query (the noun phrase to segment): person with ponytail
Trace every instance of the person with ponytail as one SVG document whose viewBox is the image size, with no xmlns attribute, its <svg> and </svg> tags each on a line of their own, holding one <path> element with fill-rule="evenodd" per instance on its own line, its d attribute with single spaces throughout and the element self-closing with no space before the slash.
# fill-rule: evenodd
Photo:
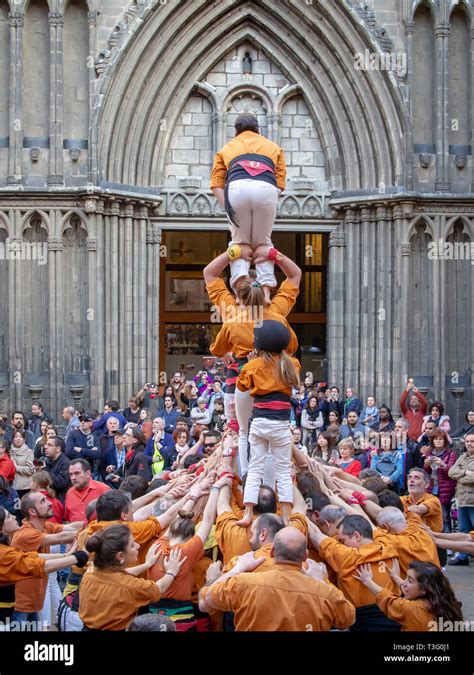
<svg viewBox="0 0 474 675">
<path fill-rule="evenodd" d="M 302 271 L 292 260 L 275 249 L 268 246 L 260 246 L 252 252 L 250 246 L 241 245 L 241 255 L 257 264 L 271 256 L 286 276 L 268 306 L 265 300 L 264 292 L 259 282 L 249 275 L 240 277 L 233 287 L 236 298 L 228 290 L 225 282 L 220 276 L 229 265 L 230 259 L 227 252 L 220 255 L 208 264 L 203 273 L 207 292 L 218 316 L 223 325 L 210 349 L 211 353 L 215 356 L 226 359 L 226 387 L 224 397 L 225 415 L 229 422 L 238 422 L 239 440 L 239 461 L 240 475 L 242 476 L 248 471 L 248 432 L 253 403 L 250 393 L 237 390 L 236 384 L 239 373 L 248 360 L 248 355 L 254 350 L 253 331 L 255 326 L 260 326 L 265 319 L 280 322 L 289 332 L 287 350 L 289 354 L 295 353 L 298 347 L 298 341 L 287 320 L 287 316 L 293 308 L 298 297 Z"/>
<path fill-rule="evenodd" d="M 73 565 L 83 568 L 88 560 L 88 555 L 83 551 L 65 554 L 38 554 L 38 552 L 23 552 L 12 546 L 10 542 L 15 532 L 19 529 L 19 525 L 15 517 L 8 512 L 4 507 L 0 506 L 0 622 L 12 616 L 15 604 L 15 586 L 17 582 L 33 578 L 41 578 L 52 572 L 67 568 Z"/>
<path fill-rule="evenodd" d="M 292 388 L 299 385 L 300 363 L 286 353 L 290 338 L 290 332 L 282 323 L 272 320 L 264 320 L 261 326 L 254 329 L 254 339 L 255 349 L 258 356 L 245 365 L 239 375 L 236 386 L 240 392 L 250 392 L 254 402 L 249 435 L 250 449 L 250 462 L 245 485 L 244 498 L 245 513 L 238 524 L 247 528 L 253 520 L 253 508 L 258 501 L 258 493 L 263 478 L 266 458 L 270 448 L 275 463 L 275 477 L 284 521 L 288 525 L 293 499 L 293 493 L 291 473 L 292 441 L 290 426 Z"/>
<path fill-rule="evenodd" d="M 137 562 L 139 546 L 135 541 L 127 525 L 113 525 L 88 538 L 85 549 L 94 554 L 94 566 L 84 574 L 79 591 L 79 614 L 84 626 L 83 630 L 88 631 L 107 630 L 120 631 L 124 630 L 137 613 L 139 608 L 158 601 L 175 579 L 186 560 L 179 549 L 171 551 L 163 560 L 164 575 L 157 581 L 146 580 L 136 576 L 154 565 L 163 554 L 158 544 L 153 545 L 147 553 L 144 564 L 133 567 L 129 567 Z"/>
<path fill-rule="evenodd" d="M 370 565 L 363 565 L 358 568 L 358 575 L 354 575 L 356 579 L 362 582 L 375 597 L 376 603 L 386 616 L 402 625 L 402 631 L 414 631 L 423 632 L 437 629 L 439 620 L 452 622 L 463 621 L 462 606 L 456 597 L 448 579 L 437 566 L 429 562 L 414 561 L 409 564 L 406 578 L 403 582 L 399 576 L 399 568 L 397 560 L 389 573 L 399 585 L 404 597 L 400 597 L 388 589 L 383 588 L 374 582 Z"/>
<path fill-rule="evenodd" d="M 213 473 L 198 484 L 199 489 L 195 496 L 200 493 L 202 495 L 210 489 L 210 494 L 200 522 L 196 529 L 193 512 L 180 511 L 171 524 L 167 535 L 158 539 L 158 543 L 166 556 L 170 550 L 180 550 L 186 561 L 169 587 L 163 594 L 160 601 L 150 606 L 150 611 L 164 613 L 173 620 L 178 631 L 208 631 L 208 617 L 201 614 L 197 605 L 192 603 L 192 596 L 195 577 L 194 572 L 195 566 L 204 557 L 204 547 L 216 518 L 217 512 L 217 500 L 221 487 L 232 484 L 232 477 L 226 473 L 212 485 Z M 163 577 L 166 571 L 160 559 L 148 572 L 148 578 L 156 581 Z"/>
</svg>

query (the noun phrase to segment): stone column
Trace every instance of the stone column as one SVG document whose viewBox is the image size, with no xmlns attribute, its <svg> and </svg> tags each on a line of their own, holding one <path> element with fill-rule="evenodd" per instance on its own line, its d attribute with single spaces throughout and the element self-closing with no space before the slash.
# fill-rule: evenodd
<svg viewBox="0 0 474 675">
<path fill-rule="evenodd" d="M 269 139 L 276 143 L 280 145 L 281 137 L 280 139 L 281 129 L 282 115 L 279 113 L 275 113 L 268 116 L 269 130 Z"/>
<path fill-rule="evenodd" d="M 119 276 L 120 297 L 124 299 L 120 311 L 120 333 L 122 337 L 120 348 L 120 392 L 121 400 L 126 401 L 133 393 L 133 373 L 135 366 L 135 344 L 133 338 L 133 328 L 135 321 L 136 306 L 141 302 L 140 291 L 134 271 L 136 256 L 134 209 L 133 203 L 126 203 L 123 208 L 123 214 L 126 218 L 121 218 L 120 227 L 122 240 L 124 245 L 121 249 Z"/>
<path fill-rule="evenodd" d="M 395 240 L 398 244 L 395 251 L 396 259 L 394 273 L 395 278 L 392 341 L 393 384 L 391 404 L 397 409 L 399 397 L 408 376 L 408 347 L 409 343 L 407 315 L 409 310 L 409 257 L 411 253 L 411 245 L 407 240 L 408 225 L 404 222 L 402 206 L 397 203 L 392 210 L 394 224 Z"/>
<path fill-rule="evenodd" d="M 119 227 L 120 205 L 118 201 L 112 200 L 110 208 L 110 228 L 109 241 L 110 257 L 108 271 L 109 269 L 109 277 L 108 282 L 110 285 L 109 299 L 110 321 L 107 325 L 106 342 L 109 346 L 109 356 L 106 367 L 110 375 L 110 390 L 107 395 L 108 398 L 119 398 L 119 384 L 120 380 L 119 361 L 119 329 L 120 317 L 119 290 L 120 276 L 119 271 L 120 267 L 119 232 Z"/>
<path fill-rule="evenodd" d="M 346 301 L 346 309 L 344 318 L 345 324 L 344 367 L 344 379 L 339 381 L 339 387 L 353 386 L 357 391 L 360 364 L 359 355 L 359 344 L 361 324 L 360 315 L 361 310 L 360 303 L 360 259 L 361 255 L 360 238 L 360 214 L 357 205 L 352 205 L 346 210 L 345 219 L 345 228 L 347 249 L 350 253 L 346 259 L 345 289 Z"/>
<path fill-rule="evenodd" d="M 360 315 L 360 334 L 359 338 L 360 350 L 358 356 L 358 372 L 357 385 L 353 383 L 352 386 L 357 387 L 359 395 L 365 397 L 372 391 L 375 378 L 376 323 L 377 319 L 376 294 L 376 271 L 378 264 L 378 257 L 376 247 L 376 228 L 373 209 L 369 207 L 361 209 L 360 242 L 360 283 L 359 287 L 360 299 L 359 309 Z"/>
<path fill-rule="evenodd" d="M 405 26 L 407 62 L 406 87 L 406 92 L 409 114 L 409 119 L 413 120 L 413 38 L 415 23 L 414 21 L 406 21 Z M 412 127 L 413 126 L 409 125 L 409 130 L 406 135 L 406 184 L 407 190 L 413 190 L 413 145 L 414 143 Z"/>
<path fill-rule="evenodd" d="M 444 281 L 444 269 L 445 263 L 441 260 L 435 259 L 428 262 L 433 265 L 433 285 L 431 290 L 432 298 L 433 343 L 431 346 L 433 357 L 432 363 L 433 373 L 433 392 L 436 397 L 441 398 L 444 387 L 445 365 L 445 356 L 443 353 L 445 347 L 444 332 L 444 323 L 443 298 L 445 286 Z M 435 227 L 435 235 L 441 236 L 441 223 L 444 223 L 444 217 L 440 215 L 435 215 L 434 219 Z"/>
<path fill-rule="evenodd" d="M 136 255 L 134 256 L 135 272 L 134 277 L 137 288 L 140 295 L 140 301 L 134 309 L 134 335 L 133 339 L 135 350 L 135 364 L 133 376 L 134 378 L 133 385 L 135 391 L 139 390 L 147 380 L 147 363 L 146 344 L 147 328 L 146 324 L 147 320 L 147 298 L 148 294 L 147 283 L 147 236 L 148 208 L 143 205 L 139 205 L 136 209 L 137 220 L 135 222 L 136 234 L 135 238 L 136 244 L 135 249 Z"/>
<path fill-rule="evenodd" d="M 159 364 L 159 291 L 160 269 L 160 258 L 159 254 L 161 241 L 161 231 L 156 224 L 148 222 L 146 237 L 147 259 L 147 288 L 146 301 L 147 309 L 146 324 L 147 328 L 146 333 L 146 363 L 147 375 L 146 380 L 151 381 L 154 379 L 159 382 L 159 365 L 163 368 L 163 364 Z"/>
<path fill-rule="evenodd" d="M 227 113 L 225 112 L 219 112 L 215 117 L 215 122 L 217 129 L 217 149 L 221 148 L 225 144 L 226 140 L 226 135 Z"/>
<path fill-rule="evenodd" d="M 24 13 L 14 12 L 9 14 L 10 36 L 10 102 L 9 115 L 10 135 L 9 144 L 7 185 L 13 185 L 22 184 L 22 152 L 24 131 L 23 126 L 22 89 L 23 55 L 24 21 Z"/>
<path fill-rule="evenodd" d="M 392 304 L 393 300 L 392 269 L 392 224 L 385 204 L 376 207 L 375 215 L 377 230 L 377 246 L 376 250 L 377 272 L 375 279 L 376 297 L 374 309 L 376 314 L 374 342 L 375 346 L 375 360 L 373 390 L 376 400 L 380 402 L 385 399 L 387 390 L 391 392 L 392 380 L 392 374 L 390 368 L 393 313 Z"/>
<path fill-rule="evenodd" d="M 91 103 L 91 111 L 95 108 L 96 103 L 95 98 L 95 92 L 96 74 L 94 65 L 94 57 L 96 50 L 97 20 L 97 11 L 90 11 L 88 14 L 89 36 L 89 55 L 88 59 L 89 75 L 89 99 Z M 91 124 L 88 153 L 89 178 L 89 182 L 95 185 L 98 183 L 98 174 L 99 170 L 98 163 L 98 128 L 96 124 Z"/>
<path fill-rule="evenodd" d="M 470 66 L 471 82 L 470 81 L 471 88 L 471 92 L 474 92 L 474 22 L 471 21 L 471 29 L 470 34 L 471 38 L 470 47 L 471 61 Z M 474 132 L 474 103 L 471 98 L 470 110 L 471 128 Z M 471 164 L 471 192 L 474 192 L 474 168 Z M 474 385 L 474 378 L 473 383 Z"/>
<path fill-rule="evenodd" d="M 435 190 L 448 193 L 450 186 L 448 171 L 449 150 L 448 143 L 448 108 L 447 104 L 448 98 L 449 50 L 449 37 L 450 27 L 449 23 L 440 23 L 435 26 L 434 32 L 436 43 L 436 127 L 435 131 L 436 153 L 436 177 Z"/>
<path fill-rule="evenodd" d="M 90 225 L 89 236 L 86 243 L 88 252 L 88 316 L 90 355 L 90 398 L 91 404 L 101 409 L 104 402 L 105 350 L 105 342 L 108 337 L 107 323 L 104 311 L 105 299 L 105 279 L 104 250 L 108 248 L 105 236 L 104 202 L 93 198 L 87 198 L 85 202 L 85 211 L 88 216 Z"/>
<path fill-rule="evenodd" d="M 20 265 L 14 261 L 10 261 L 8 267 L 8 285 L 10 296 L 10 302 L 8 315 L 9 325 L 9 357 L 11 390 L 10 397 L 10 405 L 12 410 L 22 410 L 22 385 L 25 375 L 21 358 L 21 347 L 22 343 L 18 335 L 18 329 L 19 323 L 17 315 L 21 300 L 21 278 Z M 9 210 L 9 219 L 10 225 L 9 240 L 10 244 L 20 243 L 22 240 L 17 235 L 20 231 L 21 211 L 13 208 Z"/>
<path fill-rule="evenodd" d="M 102 386 L 99 391 L 96 380 L 97 375 L 102 375 L 102 371 L 96 374 L 98 355 L 95 350 L 95 344 L 103 335 L 103 326 L 98 330 L 98 322 L 97 300 L 100 293 L 96 281 L 96 277 L 98 264 L 97 247 L 98 241 L 96 237 L 88 236 L 86 240 L 88 273 L 88 296 L 87 319 L 89 328 L 88 335 L 89 369 L 89 407 L 97 407 L 100 411 L 102 403 L 100 400 L 102 392 Z M 97 336 L 89 329 L 94 325 L 97 329 Z"/>
<path fill-rule="evenodd" d="M 47 185 L 63 185 L 64 181 L 63 172 L 63 94 L 64 77 L 63 56 L 63 38 L 64 16 L 59 12 L 53 12 L 49 13 L 50 36 L 50 126 L 49 136 L 50 140 L 49 159 L 49 173 L 47 181 Z"/>
<path fill-rule="evenodd" d="M 64 351 L 67 347 L 64 341 L 64 318 L 61 314 L 60 308 L 62 304 L 60 296 L 62 286 L 65 281 L 62 277 L 62 261 L 63 241 L 61 237 L 48 237 L 48 243 L 49 301 L 50 368 L 49 372 L 50 400 L 50 411 L 57 415 L 59 411 L 59 406 L 64 402 L 60 394 L 63 388 L 63 377 Z M 51 226 L 55 232 L 59 213 L 52 211 L 50 215 Z"/>
<path fill-rule="evenodd" d="M 346 240 L 344 228 L 340 226 L 331 232 L 329 242 L 328 276 L 327 341 L 328 369 L 329 385 L 342 382 L 344 375 L 344 335 L 346 314 L 344 281 L 345 271 L 345 254 Z"/>
</svg>

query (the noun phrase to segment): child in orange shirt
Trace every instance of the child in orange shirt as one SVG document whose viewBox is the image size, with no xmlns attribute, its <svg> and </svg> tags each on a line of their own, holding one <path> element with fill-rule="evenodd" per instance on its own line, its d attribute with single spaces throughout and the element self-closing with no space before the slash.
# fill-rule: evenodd
<svg viewBox="0 0 474 675">
<path fill-rule="evenodd" d="M 373 581 L 372 571 L 369 565 L 363 565 L 358 568 L 358 575 L 353 575 L 361 582 L 374 594 L 377 604 L 386 616 L 402 625 L 402 631 L 424 631 L 437 630 L 438 619 L 451 622 L 463 620 L 461 604 L 456 598 L 452 588 L 447 578 L 436 565 L 426 562 L 416 561 L 409 564 L 406 579 L 401 581 L 400 588 L 403 593 L 404 597 L 397 596 L 388 589 L 384 589 Z M 394 575 L 393 568 L 390 575 Z"/>
<path fill-rule="evenodd" d="M 288 347 L 290 336 L 288 329 L 279 321 L 271 320 L 264 320 L 261 326 L 254 328 L 254 345 L 258 356 L 247 363 L 240 372 L 237 382 L 237 388 L 243 392 L 250 390 L 254 403 L 249 434 L 250 452 L 250 462 L 245 485 L 244 498 L 245 513 L 238 524 L 245 527 L 251 523 L 253 515 L 253 506 L 258 502 L 258 492 L 263 477 L 266 458 L 270 447 L 275 463 L 275 475 L 283 519 L 288 525 L 293 499 L 293 494 L 291 473 L 292 437 L 290 430 L 291 395 L 293 386 L 298 386 L 300 365 L 297 360 L 289 356 L 284 350 Z"/>
</svg>

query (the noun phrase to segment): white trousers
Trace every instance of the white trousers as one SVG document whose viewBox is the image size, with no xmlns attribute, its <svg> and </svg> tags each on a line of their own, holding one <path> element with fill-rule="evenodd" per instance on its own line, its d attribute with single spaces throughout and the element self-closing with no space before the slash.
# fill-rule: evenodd
<svg viewBox="0 0 474 675">
<path fill-rule="evenodd" d="M 249 447 L 249 432 L 250 420 L 252 413 L 254 400 L 250 395 L 250 391 L 242 392 L 236 388 L 235 395 L 227 395 L 232 396 L 235 404 L 235 410 L 236 416 L 239 426 L 239 462 L 240 478 L 247 473 L 249 465 L 248 453 Z M 271 448 L 269 450 L 265 464 L 264 475 L 264 483 L 274 489 L 275 487 L 275 472 L 274 459 L 271 453 Z"/>
<path fill-rule="evenodd" d="M 40 612 L 40 619 L 46 627 L 50 627 L 56 620 L 58 609 L 62 598 L 62 594 L 57 579 L 57 572 L 52 572 L 48 574 L 48 580 L 44 604 L 42 609 Z"/>
<path fill-rule="evenodd" d="M 261 244 L 272 245 L 271 236 L 273 226 L 275 219 L 279 191 L 275 186 L 264 181 L 251 179 L 241 179 L 230 182 L 228 189 L 228 198 L 234 212 L 234 218 L 240 227 L 236 227 L 229 221 L 232 239 L 229 245 L 238 244 L 249 244 L 254 248 Z M 271 260 L 255 265 L 257 280 L 261 285 L 272 287 L 277 285 L 274 273 L 274 264 Z M 230 283 L 232 287 L 240 277 L 248 275 L 250 263 L 242 259 L 231 262 L 231 274 Z"/>
<path fill-rule="evenodd" d="M 274 459 L 275 477 L 280 502 L 293 503 L 293 491 L 291 473 L 291 450 L 292 442 L 289 421 L 273 420 L 262 418 L 252 419 L 249 436 L 251 451 L 250 461 L 244 493 L 244 503 L 254 504 L 258 503 L 258 495 L 264 472 L 268 452 L 270 447 Z"/>
<path fill-rule="evenodd" d="M 236 419 L 235 408 L 235 395 L 228 393 L 224 393 L 224 411 L 226 419 L 228 422 Z"/>
<path fill-rule="evenodd" d="M 235 408 L 236 416 L 239 426 L 239 464 L 241 476 L 247 473 L 249 464 L 248 459 L 248 437 L 250 418 L 252 414 L 253 405 L 254 401 L 250 394 L 250 391 L 242 392 L 236 387 L 235 392 Z"/>
</svg>

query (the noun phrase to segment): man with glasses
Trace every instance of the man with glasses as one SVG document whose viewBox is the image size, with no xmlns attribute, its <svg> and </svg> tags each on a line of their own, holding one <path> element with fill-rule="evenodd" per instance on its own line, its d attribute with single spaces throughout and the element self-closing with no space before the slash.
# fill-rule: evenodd
<svg viewBox="0 0 474 675">
<path fill-rule="evenodd" d="M 209 431 L 204 433 L 203 454 L 205 457 L 209 457 L 214 451 L 216 447 L 221 441 L 221 433 L 214 431 Z"/>
</svg>

